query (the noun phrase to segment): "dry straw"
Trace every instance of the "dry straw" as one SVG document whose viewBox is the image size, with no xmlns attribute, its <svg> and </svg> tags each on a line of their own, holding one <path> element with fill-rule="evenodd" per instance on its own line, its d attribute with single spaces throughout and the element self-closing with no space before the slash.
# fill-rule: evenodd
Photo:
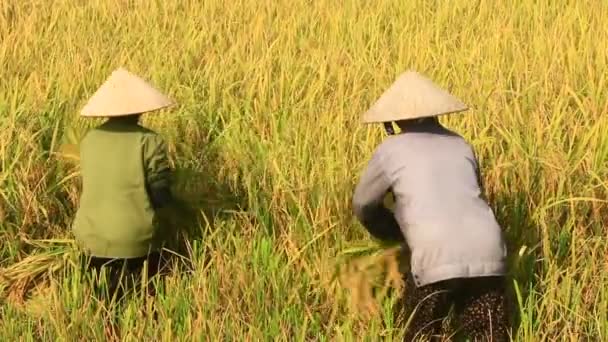
<svg viewBox="0 0 608 342">
<path fill-rule="evenodd" d="M 34 247 L 37 252 L 29 255 L 19 261 L 4 268 L 0 269 L 0 301 L 7 301 L 17 304 L 22 304 L 28 299 L 31 292 L 38 291 L 50 285 L 50 280 L 72 262 L 71 255 L 68 251 L 74 249 L 75 245 L 73 240 L 65 239 L 35 240 L 23 239 L 24 244 Z"/>
</svg>

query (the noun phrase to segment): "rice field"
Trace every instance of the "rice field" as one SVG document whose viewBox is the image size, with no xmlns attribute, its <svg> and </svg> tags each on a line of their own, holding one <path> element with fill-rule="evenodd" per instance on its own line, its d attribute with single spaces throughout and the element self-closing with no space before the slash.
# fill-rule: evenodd
<svg viewBox="0 0 608 342">
<path fill-rule="evenodd" d="M 414 0 L 306 1 L 234 1 L 6 0 L 0 2 L 0 339 L 4 341 L 60 341 L 105 339 L 108 309 L 92 300 L 77 268 L 70 227 L 78 202 L 80 185 L 77 160 L 70 159 L 85 131 L 100 121 L 79 119 L 78 111 L 113 69 L 122 66 L 152 82 L 179 103 L 175 109 L 144 117 L 144 124 L 162 134 L 170 145 L 170 155 L 178 174 L 177 194 L 188 203 L 188 210 L 166 223 L 176 231 L 173 245 L 185 258 L 183 270 L 168 277 L 155 300 L 159 321 L 144 315 L 142 298 L 133 298 L 124 309 L 116 312 L 123 341 L 166 340 L 399 341 L 403 331 L 392 322 L 392 307 L 401 291 L 395 250 L 374 242 L 352 215 L 350 200 L 361 170 L 385 134 L 381 126 L 361 125 L 361 115 L 403 70 L 416 69 L 469 104 L 471 111 L 441 119 L 444 124 L 469 139 L 479 156 L 488 198 L 508 239 L 516 341 L 608 341 L 608 72 L 608 1 L 517 1 L 507 2 Z"/>
</svg>

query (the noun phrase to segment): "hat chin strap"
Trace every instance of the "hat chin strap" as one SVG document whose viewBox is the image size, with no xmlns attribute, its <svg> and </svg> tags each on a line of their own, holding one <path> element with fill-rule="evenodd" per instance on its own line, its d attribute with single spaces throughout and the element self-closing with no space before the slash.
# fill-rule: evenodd
<svg viewBox="0 0 608 342">
<path fill-rule="evenodd" d="M 394 128 L 392 120 L 391 122 L 384 122 L 384 127 L 388 135 L 394 135 L 395 133 Z"/>
</svg>

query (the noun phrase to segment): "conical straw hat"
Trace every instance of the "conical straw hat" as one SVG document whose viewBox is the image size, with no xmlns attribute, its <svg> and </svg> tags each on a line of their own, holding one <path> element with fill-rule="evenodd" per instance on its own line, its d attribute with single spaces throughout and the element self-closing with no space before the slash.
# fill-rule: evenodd
<svg viewBox="0 0 608 342">
<path fill-rule="evenodd" d="M 81 111 L 81 116 L 88 117 L 112 117 L 123 116 L 148 112 L 171 106 L 173 102 L 151 85 L 139 77 L 129 72 L 123 68 L 117 68 L 91 98 Z"/>
<path fill-rule="evenodd" d="M 392 86 L 384 92 L 377 101 L 363 116 L 363 123 L 377 123 L 429 117 L 445 114 L 464 111 L 469 108 L 457 98 L 440 88 L 427 78 L 414 71 L 407 71 L 399 76 Z"/>
</svg>

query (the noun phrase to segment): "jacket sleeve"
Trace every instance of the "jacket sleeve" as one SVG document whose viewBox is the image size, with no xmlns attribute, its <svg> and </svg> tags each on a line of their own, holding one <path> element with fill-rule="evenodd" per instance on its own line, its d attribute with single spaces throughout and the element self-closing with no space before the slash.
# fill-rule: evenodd
<svg viewBox="0 0 608 342">
<path fill-rule="evenodd" d="M 172 171 L 169 163 L 166 144 L 161 137 L 155 134 L 147 134 L 144 139 L 144 158 L 146 181 L 146 186 L 152 203 L 155 209 L 163 208 L 172 202 L 173 198 L 171 190 L 172 180 Z"/>
<path fill-rule="evenodd" d="M 371 235 L 380 240 L 404 241 L 400 228 L 392 212 L 384 206 L 384 198 L 391 189 L 391 184 L 389 180 L 386 176 L 382 167 L 382 158 L 380 154 L 376 152 L 365 169 L 355 190 L 352 202 L 354 214 L 360 222 Z"/>
<path fill-rule="evenodd" d="M 474 151 L 472 151 L 473 157 L 473 163 L 476 175 L 479 188 L 480 189 L 481 197 L 485 199 L 485 189 L 483 179 L 480 168 L 479 163 L 477 156 Z"/>
</svg>

